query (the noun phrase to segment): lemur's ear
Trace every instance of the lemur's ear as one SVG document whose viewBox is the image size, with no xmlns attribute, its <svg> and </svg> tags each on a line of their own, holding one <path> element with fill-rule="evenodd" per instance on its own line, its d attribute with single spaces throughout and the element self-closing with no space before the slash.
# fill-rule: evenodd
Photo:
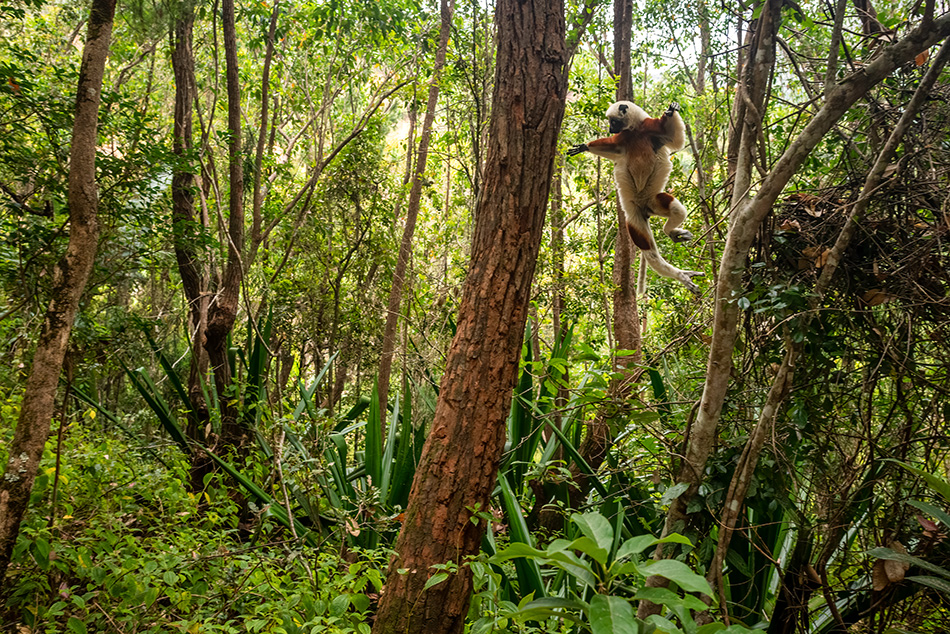
<svg viewBox="0 0 950 634">
<path fill-rule="evenodd" d="M 624 104 L 619 106 L 619 110 L 621 114 L 625 114 L 628 108 L 628 106 Z"/>
</svg>

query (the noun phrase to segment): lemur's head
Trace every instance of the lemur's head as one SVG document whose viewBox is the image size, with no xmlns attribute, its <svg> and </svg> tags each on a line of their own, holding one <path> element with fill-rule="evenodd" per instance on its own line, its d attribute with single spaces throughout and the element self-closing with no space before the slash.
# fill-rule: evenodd
<svg viewBox="0 0 950 634">
<path fill-rule="evenodd" d="M 635 130 L 647 117 L 646 112 L 632 102 L 626 101 L 620 101 L 611 105 L 606 114 L 609 121 L 609 130 L 611 134 L 615 134 L 623 130 Z"/>
</svg>

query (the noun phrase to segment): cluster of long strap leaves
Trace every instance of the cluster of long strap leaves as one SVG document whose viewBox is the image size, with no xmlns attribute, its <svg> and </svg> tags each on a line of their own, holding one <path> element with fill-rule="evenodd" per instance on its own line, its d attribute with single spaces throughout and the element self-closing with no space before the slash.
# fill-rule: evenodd
<svg viewBox="0 0 950 634">
<path fill-rule="evenodd" d="M 507 424 L 507 442 L 496 493 L 507 527 L 506 548 L 500 552 L 490 529 L 483 546 L 498 571 L 501 561 L 513 561 L 514 578 L 500 575 L 500 595 L 511 605 L 511 614 L 529 618 L 549 613 L 608 625 L 620 633 L 628 611 L 619 604 L 642 598 L 666 605 L 670 615 L 690 604 L 682 595 L 645 597 L 642 590 L 617 584 L 618 596 L 604 592 L 604 580 L 596 575 L 609 571 L 622 544 L 656 544 L 651 535 L 660 529 L 660 515 L 651 490 L 619 467 L 612 452 L 603 473 L 596 473 L 578 451 L 585 417 L 602 401 L 609 373 L 583 345 L 574 349 L 570 330 L 544 359 L 533 359 L 531 345 L 523 346 L 522 368 Z M 187 438 L 179 421 L 193 406 L 175 367 L 152 338 L 148 338 L 167 384 L 182 404 L 177 409 L 169 405 L 158 386 L 143 368 L 126 368 L 131 381 L 171 439 L 189 456 L 203 451 L 277 520 L 314 546 L 332 526 L 352 545 L 373 548 L 395 536 L 398 512 L 405 506 L 426 433 L 423 425 L 414 425 L 408 383 L 386 414 L 385 438 L 376 393 L 360 398 L 346 413 L 331 421 L 313 399 L 334 358 L 306 385 L 299 378 L 296 403 L 291 415 L 278 420 L 266 409 L 267 340 L 271 328 L 267 321 L 259 329 L 248 326 L 247 346 L 236 355 L 242 382 L 234 386 L 245 425 L 252 430 L 262 458 L 275 460 L 271 439 L 283 432 L 285 442 L 277 459 L 305 466 L 317 491 L 290 477 L 285 482 L 294 505 L 283 504 L 272 488 L 256 483 L 242 468 L 211 452 L 199 441 Z M 782 571 L 772 564 L 782 560 L 789 570 L 811 558 L 814 535 L 791 496 L 787 494 L 777 519 L 773 500 L 751 495 L 746 501 L 748 520 L 759 527 L 754 540 L 737 534 L 727 556 L 726 596 L 731 614 L 742 623 L 765 625 L 780 593 Z M 565 470 L 571 465 L 589 477 L 592 490 L 586 507 L 598 517 L 610 518 L 611 546 L 606 548 L 603 531 L 593 531 L 591 517 L 575 515 L 565 528 L 568 547 L 559 542 L 538 550 L 522 502 L 531 499 L 530 481 L 548 470 Z M 663 374 L 656 368 L 647 368 L 657 410 L 632 414 L 663 420 L 670 419 Z M 862 610 L 871 590 L 867 581 L 856 581 L 851 595 L 837 606 L 841 614 Z M 876 499 L 871 493 L 854 505 L 851 521 L 855 528 L 875 511 Z M 828 606 L 813 611 L 812 632 L 832 631 L 837 625 Z M 554 503 L 571 513 L 567 481 L 551 478 Z M 950 576 L 922 565 L 932 575 L 916 580 L 950 593 Z M 103 414 L 111 423 L 135 437 L 116 416 L 80 390 L 73 393 Z M 903 562 L 909 556 L 878 548 L 869 555 Z M 670 572 L 681 589 L 689 589 L 689 578 L 680 569 Z M 567 384 L 568 369 L 572 374 L 566 402 L 557 402 L 558 386 Z M 219 397 L 211 381 L 202 388 L 211 407 Z M 841 549 L 850 549 L 858 530 L 850 530 L 842 538 Z M 664 576 L 662 566 L 654 570 L 644 561 L 636 572 Z M 582 563 L 568 562 L 570 549 L 581 553 Z M 687 631 L 696 631 L 687 618 L 678 619 Z M 868 473 L 868 492 L 878 473 Z M 578 360 L 595 361 L 582 367 Z M 655 625 L 641 624 L 644 632 Z"/>
<path fill-rule="evenodd" d="M 189 458 L 201 451 L 254 498 L 269 515 L 312 545 L 319 545 L 322 530 L 337 525 L 351 545 L 372 548 L 379 544 L 380 533 L 371 527 L 366 531 L 355 519 L 366 509 L 367 494 L 372 493 L 372 513 L 378 516 L 392 514 L 405 506 L 426 430 L 412 424 L 410 399 L 404 385 L 403 398 L 395 400 L 385 438 L 381 437 L 380 414 L 375 389 L 370 397 L 361 397 L 345 414 L 331 422 L 313 400 L 336 355 L 332 356 L 308 386 L 298 379 L 298 399 L 290 416 L 276 421 L 266 409 L 267 340 L 270 334 L 270 319 L 258 329 L 249 324 L 246 348 L 239 350 L 233 362 L 241 364 L 240 380 L 232 387 L 240 405 L 240 418 L 255 439 L 260 458 L 267 461 L 282 460 L 305 466 L 320 490 L 316 493 L 289 477 L 285 483 L 294 505 L 284 505 L 268 488 L 257 483 L 244 469 L 211 451 L 200 439 L 188 438 L 180 421 L 183 414 L 195 409 L 175 367 L 146 329 L 145 333 L 161 369 L 163 377 L 181 403 L 179 409 L 170 406 L 159 387 L 144 368 L 125 368 L 128 377 L 170 438 Z M 109 421 L 134 438 L 121 419 L 79 389 L 74 391 L 77 397 L 103 414 Z M 220 419 L 213 381 L 201 384 L 211 411 L 212 429 Z M 282 434 L 284 439 L 280 457 L 275 455 L 275 448 L 269 439 Z M 359 437 L 364 451 L 354 451 Z M 265 421 L 271 434 L 262 433 Z"/>
</svg>

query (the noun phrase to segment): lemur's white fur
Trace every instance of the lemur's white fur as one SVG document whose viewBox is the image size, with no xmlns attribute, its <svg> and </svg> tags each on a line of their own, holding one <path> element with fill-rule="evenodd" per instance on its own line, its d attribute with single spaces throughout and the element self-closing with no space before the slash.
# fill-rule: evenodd
<svg viewBox="0 0 950 634">
<path fill-rule="evenodd" d="M 643 254 L 638 292 L 642 294 L 645 290 L 643 262 L 660 275 L 678 280 L 696 295 L 700 294 L 699 288 L 690 279 L 703 273 L 678 269 L 667 262 L 659 252 L 647 218 L 653 214 L 667 219 L 663 230 L 675 243 L 692 239 L 692 233 L 680 227 L 686 216 L 686 209 L 677 199 L 663 191 L 672 170 L 670 155 L 686 146 L 685 125 L 674 102 L 661 118 L 650 118 L 642 108 L 628 101 L 613 103 L 606 113 L 613 136 L 572 147 L 567 154 L 572 155 L 587 151 L 615 162 L 614 175 L 620 202 L 625 214 L 629 233 Z"/>
</svg>

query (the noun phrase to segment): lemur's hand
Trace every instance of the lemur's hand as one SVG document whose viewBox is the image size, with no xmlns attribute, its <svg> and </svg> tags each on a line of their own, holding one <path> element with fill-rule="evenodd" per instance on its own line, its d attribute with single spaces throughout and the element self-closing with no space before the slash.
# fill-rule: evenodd
<svg viewBox="0 0 950 634">
<path fill-rule="evenodd" d="M 671 102 L 667 110 L 664 114 L 671 117 L 674 112 L 678 112 L 680 110 L 680 106 L 678 102 Z"/>
<path fill-rule="evenodd" d="M 566 153 L 567 156 L 574 156 L 581 153 L 589 151 L 587 144 L 577 144 L 568 149 Z"/>
</svg>

